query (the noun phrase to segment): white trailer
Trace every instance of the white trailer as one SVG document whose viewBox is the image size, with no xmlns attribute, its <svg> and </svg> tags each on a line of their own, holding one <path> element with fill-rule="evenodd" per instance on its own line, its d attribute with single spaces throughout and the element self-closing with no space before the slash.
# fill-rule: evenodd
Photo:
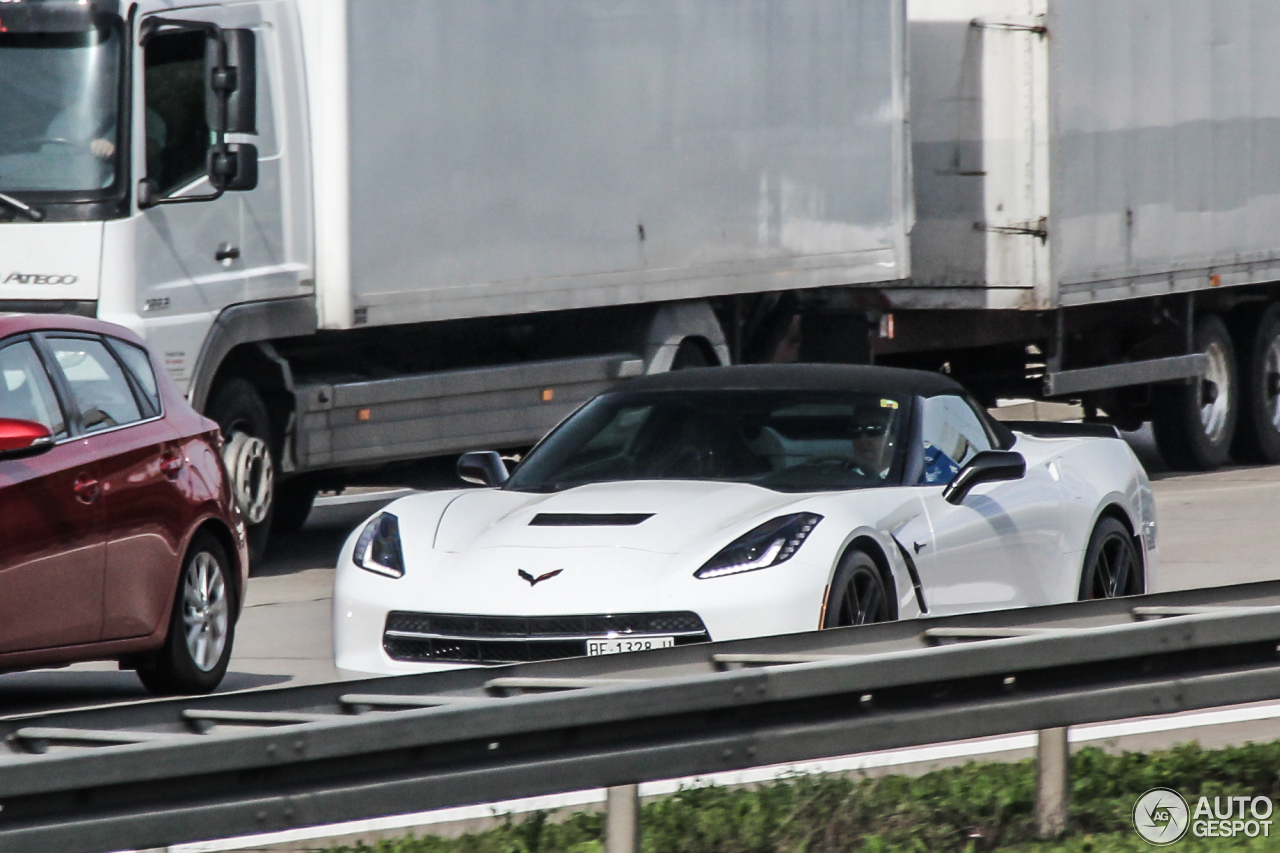
<svg viewBox="0 0 1280 853">
<path fill-rule="evenodd" d="M 528 446 L 580 402 L 622 377 L 730 359 L 725 336 L 708 300 L 745 294 L 777 304 L 782 294 L 907 278 L 910 195 L 905 109 L 905 13 L 902 0 L 557 0 L 383 0 L 255 0 L 191 5 L 161 0 L 19 0 L 0 10 L 0 310 L 76 311 L 121 323 L 143 334 L 196 405 L 223 425 L 230 469 L 259 545 L 271 524 L 300 525 L 317 488 L 364 476 L 390 463 L 487 446 Z M 739 337 L 757 327 L 740 316 Z"/>
<path fill-rule="evenodd" d="M 909 0 L 910 106 L 917 220 L 912 236 L 912 279 L 877 294 L 894 319 L 877 347 L 879 361 L 948 369 L 988 396 L 1031 396 L 1082 400 L 1090 414 L 1130 428 L 1152 419 L 1160 449 L 1179 467 L 1212 468 L 1233 452 L 1238 460 L 1280 462 L 1280 314 L 1275 307 L 1280 267 L 1280 3 L 1271 0 Z"/>
</svg>

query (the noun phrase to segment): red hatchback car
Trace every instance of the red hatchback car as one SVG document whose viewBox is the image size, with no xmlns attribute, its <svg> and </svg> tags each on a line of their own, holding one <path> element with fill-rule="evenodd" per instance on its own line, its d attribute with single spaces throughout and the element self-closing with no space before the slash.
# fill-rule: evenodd
<svg viewBox="0 0 1280 853">
<path fill-rule="evenodd" d="M 155 693 L 199 693 L 213 690 L 225 674 L 248 575 L 246 533 L 222 461 L 218 425 L 194 412 L 136 335 L 119 326 L 76 316 L 0 314 L 0 672 L 83 660 L 118 660 L 122 668 L 135 669 L 145 686 Z"/>
</svg>

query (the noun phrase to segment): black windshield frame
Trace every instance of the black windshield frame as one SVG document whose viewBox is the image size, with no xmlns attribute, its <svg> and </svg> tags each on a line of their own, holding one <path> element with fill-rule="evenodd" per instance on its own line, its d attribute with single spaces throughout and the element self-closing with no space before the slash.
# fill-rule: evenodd
<svg viewBox="0 0 1280 853">
<path fill-rule="evenodd" d="M 129 214 L 131 163 L 131 100 L 133 48 L 132 30 L 135 7 L 131 9 L 127 20 L 112 12 L 97 10 L 84 20 L 83 26 L 68 30 L 65 10 L 53 8 L 65 5 L 50 3 L 47 29 L 37 3 L 26 6 L 28 12 L 35 12 L 20 26 L 0 35 L 0 40 L 20 43 L 44 36 L 54 50 L 62 42 L 85 38 L 91 31 L 115 42 L 113 62 L 116 82 L 114 96 L 115 120 L 114 138 L 110 139 L 115 148 L 111 183 L 105 186 L 68 189 L 36 189 L 6 188 L 0 179 L 0 191 L 40 209 L 48 221 L 79 221 L 121 218 Z M 19 218 L 13 211 L 0 206 L 0 222 Z M 17 49 L 40 49 L 32 46 Z"/>
<path fill-rule="evenodd" d="M 855 391 L 780 391 L 659 390 L 631 392 L 620 390 L 602 395 L 585 404 L 553 430 L 522 459 L 503 488 L 513 491 L 552 492 L 598 482 L 636 482 L 650 480 L 684 480 L 749 484 L 784 493 L 843 491 L 900 486 L 907 466 L 911 434 L 915 428 L 917 401 L 914 395 L 906 394 L 889 396 Z M 654 401 L 685 398 L 695 402 L 710 397 L 727 397 L 758 395 L 761 401 L 789 396 L 794 404 L 831 403 L 892 406 L 894 412 L 885 428 L 892 458 L 883 477 L 873 480 L 866 478 L 858 482 L 828 483 L 786 483 L 775 478 L 779 471 L 757 477 L 701 476 L 610 476 L 580 481 L 564 481 L 537 470 L 547 461 L 546 454 L 564 450 L 560 445 L 572 431 L 580 427 L 583 418 L 594 416 L 593 407 L 607 406 L 618 412 L 627 406 L 638 406 Z M 589 444 L 589 440 L 579 445 L 579 449 Z"/>
</svg>

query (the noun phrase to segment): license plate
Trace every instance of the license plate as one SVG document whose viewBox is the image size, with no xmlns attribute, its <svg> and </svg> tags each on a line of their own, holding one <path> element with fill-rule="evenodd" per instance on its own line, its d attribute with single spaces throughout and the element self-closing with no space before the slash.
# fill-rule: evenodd
<svg viewBox="0 0 1280 853">
<path fill-rule="evenodd" d="M 675 637 L 663 636 L 631 639 L 610 639 L 586 640 L 587 656 L 593 656 L 615 654 L 663 648 L 669 648 L 675 646 Z"/>
</svg>

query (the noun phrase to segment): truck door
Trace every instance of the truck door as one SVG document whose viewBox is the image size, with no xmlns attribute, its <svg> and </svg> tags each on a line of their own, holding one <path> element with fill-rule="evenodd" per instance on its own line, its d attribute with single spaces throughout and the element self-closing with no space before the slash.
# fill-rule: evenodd
<svg viewBox="0 0 1280 853">
<path fill-rule="evenodd" d="M 156 205 L 143 211 L 137 236 L 137 307 L 148 322 L 147 335 L 175 380 L 184 385 L 217 307 L 244 299 L 244 273 L 240 256 L 240 209 L 237 194 L 224 194 L 214 200 Z M 206 119 L 206 51 L 211 48 L 204 33 L 195 31 L 153 33 L 140 50 L 138 74 L 142 84 L 143 114 L 134 129 L 145 152 L 144 172 L 159 199 L 192 198 L 214 194 L 206 170 L 212 135 Z M 218 18 L 220 10 L 211 8 L 184 12 L 183 19 L 206 20 Z"/>
</svg>

